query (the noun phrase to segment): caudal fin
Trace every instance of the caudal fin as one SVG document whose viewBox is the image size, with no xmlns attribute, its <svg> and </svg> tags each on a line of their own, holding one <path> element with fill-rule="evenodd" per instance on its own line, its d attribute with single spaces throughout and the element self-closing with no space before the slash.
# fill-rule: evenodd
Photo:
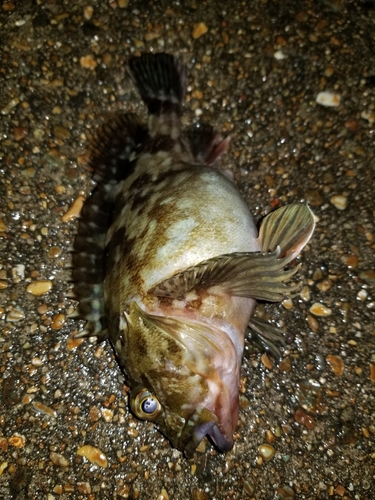
<svg viewBox="0 0 375 500">
<path fill-rule="evenodd" d="M 150 120 L 149 127 L 151 136 L 160 135 L 170 135 L 174 138 L 178 137 L 180 128 L 179 120 L 185 95 L 185 73 L 183 65 L 178 59 L 171 55 L 163 53 L 156 54 L 144 54 L 140 57 L 131 58 L 128 63 L 128 71 L 131 78 L 147 107 L 150 115 Z"/>
</svg>

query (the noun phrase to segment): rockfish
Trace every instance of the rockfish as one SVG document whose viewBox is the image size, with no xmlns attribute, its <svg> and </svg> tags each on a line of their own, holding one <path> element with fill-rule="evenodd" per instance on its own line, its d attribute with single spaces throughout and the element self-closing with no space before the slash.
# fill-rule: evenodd
<svg viewBox="0 0 375 500">
<path fill-rule="evenodd" d="M 80 336 L 97 336 L 110 339 L 130 389 L 130 409 L 138 418 L 154 422 L 175 447 L 190 457 L 204 436 L 208 436 L 220 452 L 231 450 L 239 409 L 239 383 L 245 336 L 252 327 L 264 340 L 276 328 L 251 319 L 257 299 L 277 302 L 293 296 L 299 284 L 286 284 L 299 268 L 286 268 L 309 240 L 314 230 L 314 216 L 306 204 L 286 205 L 265 217 L 258 232 L 247 205 L 229 176 L 214 165 L 228 148 L 229 140 L 223 139 L 213 127 L 202 125 L 184 133 L 180 121 L 185 92 L 185 74 L 183 64 L 173 56 L 162 53 L 133 57 L 128 64 L 128 72 L 148 110 L 147 126 L 134 114 L 122 114 L 101 128 L 94 143 L 90 162 L 97 186 L 83 207 L 73 257 L 74 292 L 79 301 L 78 314 L 88 322 Z"/>
</svg>

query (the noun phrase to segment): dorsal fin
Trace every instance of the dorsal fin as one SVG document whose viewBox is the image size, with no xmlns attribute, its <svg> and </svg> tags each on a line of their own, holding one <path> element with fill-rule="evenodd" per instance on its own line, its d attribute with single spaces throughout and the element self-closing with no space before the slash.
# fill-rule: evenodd
<svg viewBox="0 0 375 500">
<path fill-rule="evenodd" d="M 146 140 L 147 131 L 139 122 L 135 115 L 127 114 L 114 117 L 99 130 L 92 141 L 91 154 L 89 165 L 93 170 L 93 178 L 98 184 L 83 206 L 74 245 L 72 260 L 72 278 L 75 283 L 74 292 L 79 303 L 77 312 L 80 317 L 88 321 L 85 330 L 88 336 L 100 335 L 106 328 L 103 300 L 103 290 L 102 285 L 105 267 L 104 258 L 106 235 L 111 223 L 116 185 L 131 173 L 132 156 L 139 144 Z"/>
</svg>

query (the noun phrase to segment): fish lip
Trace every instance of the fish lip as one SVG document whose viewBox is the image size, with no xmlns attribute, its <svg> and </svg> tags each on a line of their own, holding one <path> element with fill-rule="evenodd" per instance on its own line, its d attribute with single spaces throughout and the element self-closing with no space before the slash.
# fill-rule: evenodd
<svg viewBox="0 0 375 500">
<path fill-rule="evenodd" d="M 196 427 L 190 439 L 186 444 L 184 449 L 184 453 L 186 457 L 191 458 L 193 454 L 197 447 L 204 438 L 205 436 L 209 436 L 214 445 L 220 453 L 224 453 L 230 451 L 233 447 L 233 438 L 228 440 L 220 430 L 216 422 L 212 421 L 213 422 L 206 422 Z"/>
</svg>

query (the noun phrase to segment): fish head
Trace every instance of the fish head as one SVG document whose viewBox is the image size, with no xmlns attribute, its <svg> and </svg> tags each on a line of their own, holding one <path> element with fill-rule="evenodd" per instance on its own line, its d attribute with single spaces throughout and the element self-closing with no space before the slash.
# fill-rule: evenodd
<svg viewBox="0 0 375 500">
<path fill-rule="evenodd" d="M 131 388 L 130 407 L 134 415 L 141 419 L 155 422 L 159 429 L 171 442 L 175 447 L 184 452 L 186 456 L 191 456 L 203 438 L 208 435 L 220 452 L 229 451 L 233 445 L 233 433 L 237 423 L 239 406 L 238 401 L 239 371 L 236 349 L 228 349 L 229 338 L 206 325 L 198 324 L 183 318 L 175 318 L 150 315 L 141 309 L 136 303 L 132 301 L 122 334 L 115 345 L 116 351 L 123 365 Z"/>
</svg>

